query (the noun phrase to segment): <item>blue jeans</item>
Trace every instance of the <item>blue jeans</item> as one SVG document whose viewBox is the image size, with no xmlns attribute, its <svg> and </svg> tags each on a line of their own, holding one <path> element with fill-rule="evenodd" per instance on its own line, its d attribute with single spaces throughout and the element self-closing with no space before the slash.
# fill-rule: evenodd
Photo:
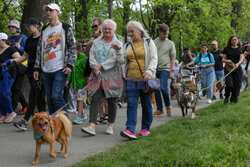
<svg viewBox="0 0 250 167">
<path fill-rule="evenodd" d="M 126 90 L 127 104 L 128 104 L 127 109 L 127 115 L 126 130 L 129 130 L 133 132 L 134 133 L 136 133 L 137 115 L 138 102 L 139 98 L 140 97 L 142 108 L 142 129 L 149 130 L 152 123 L 153 118 L 152 111 L 152 107 L 151 103 L 152 97 L 152 93 L 143 93 L 142 90 L 135 87 L 130 87 L 126 86 Z M 129 84 L 127 83 L 132 81 L 126 81 L 126 85 L 128 85 Z"/>
<path fill-rule="evenodd" d="M 8 115 L 7 114 L 12 112 L 13 110 L 12 104 L 9 96 L 5 96 L 2 89 L 4 87 L 3 84 L 4 84 L 3 80 L 0 80 L 0 114 L 4 116 Z M 12 77 L 9 81 L 9 85 L 11 88 L 12 84 L 13 86 L 14 80 Z"/>
<path fill-rule="evenodd" d="M 224 77 L 224 70 L 218 70 L 220 71 L 215 71 L 215 78 L 218 82 L 222 77 Z M 223 80 L 220 82 L 224 82 L 224 79 Z"/>
<path fill-rule="evenodd" d="M 42 80 L 44 84 L 46 97 L 47 97 L 47 101 L 49 112 L 50 115 L 54 113 L 63 106 L 65 105 L 65 101 L 63 97 L 63 93 L 64 87 L 65 84 L 67 79 L 67 75 L 63 75 L 62 70 L 58 70 L 58 71 L 50 73 L 42 73 Z M 65 107 L 64 106 L 63 110 L 67 111 L 67 108 Z"/>
<path fill-rule="evenodd" d="M 207 92 L 209 100 L 210 99 L 212 98 L 213 94 L 213 88 L 212 84 L 213 84 L 215 79 L 215 75 L 214 68 L 212 67 L 208 67 L 210 68 L 202 69 L 201 70 L 201 77 L 202 87 L 204 88 L 208 88 L 206 87 L 211 86 L 206 90 Z"/>
<path fill-rule="evenodd" d="M 160 82 L 161 92 L 155 92 L 155 96 L 156 100 L 157 110 L 162 111 L 163 111 L 163 107 L 162 102 L 161 93 L 162 93 L 165 105 L 166 106 L 170 106 L 170 102 L 169 89 L 169 73 L 171 72 L 167 71 L 157 71 L 156 73 L 156 77 L 160 79 Z"/>
</svg>

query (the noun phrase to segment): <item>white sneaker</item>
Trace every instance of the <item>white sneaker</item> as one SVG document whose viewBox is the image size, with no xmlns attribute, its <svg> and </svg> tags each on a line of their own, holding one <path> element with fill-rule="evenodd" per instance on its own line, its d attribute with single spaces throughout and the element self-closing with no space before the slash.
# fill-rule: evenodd
<svg viewBox="0 0 250 167">
<path fill-rule="evenodd" d="M 68 112 L 71 113 L 77 113 L 77 111 L 72 109 L 68 109 Z"/>
<path fill-rule="evenodd" d="M 96 135 L 95 130 L 95 128 L 93 128 L 90 126 L 86 127 L 82 127 L 81 130 L 81 131 L 88 134 L 92 136 L 95 136 Z"/>
<path fill-rule="evenodd" d="M 109 126 L 107 126 L 107 128 L 105 132 L 107 134 L 112 135 L 113 133 L 113 127 Z"/>
<path fill-rule="evenodd" d="M 211 99 L 208 99 L 207 102 L 209 104 L 213 103 L 212 102 Z"/>
<path fill-rule="evenodd" d="M 196 113 L 191 113 L 191 119 L 192 119 L 196 117 L 195 114 Z"/>
</svg>

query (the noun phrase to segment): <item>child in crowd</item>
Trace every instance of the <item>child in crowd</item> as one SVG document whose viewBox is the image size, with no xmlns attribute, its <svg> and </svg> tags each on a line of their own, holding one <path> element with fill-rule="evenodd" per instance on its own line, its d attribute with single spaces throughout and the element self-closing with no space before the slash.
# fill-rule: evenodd
<svg viewBox="0 0 250 167">
<path fill-rule="evenodd" d="M 76 63 L 73 69 L 71 74 L 69 75 L 67 80 L 66 85 L 68 88 L 70 81 L 71 83 L 75 93 L 74 94 L 76 95 L 85 87 L 87 83 L 87 79 L 84 76 L 84 72 L 86 65 L 87 61 L 87 57 L 84 53 L 80 52 L 82 51 L 82 44 L 79 42 L 76 43 L 77 49 L 77 58 Z M 82 123 L 82 121 L 87 119 L 87 115 L 84 113 L 83 106 L 84 95 L 86 94 L 86 90 L 77 96 L 77 105 L 78 113 L 77 117 L 73 122 L 73 123 L 78 124 Z"/>
</svg>

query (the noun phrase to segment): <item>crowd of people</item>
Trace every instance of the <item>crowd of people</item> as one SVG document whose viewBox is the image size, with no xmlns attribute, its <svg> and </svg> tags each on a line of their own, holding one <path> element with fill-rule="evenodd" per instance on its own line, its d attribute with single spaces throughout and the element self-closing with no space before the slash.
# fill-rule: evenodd
<svg viewBox="0 0 250 167">
<path fill-rule="evenodd" d="M 91 135 L 96 135 L 95 131 L 96 125 L 101 123 L 108 125 L 104 133 L 112 135 L 117 112 L 117 106 L 126 107 L 127 118 L 125 130 L 120 131 L 121 136 L 131 139 L 136 139 L 136 132 L 138 104 L 142 105 L 142 123 L 139 135 L 146 136 L 150 134 L 150 129 L 153 119 L 153 115 L 162 115 L 164 111 L 162 100 L 163 99 L 167 116 L 172 116 L 172 111 L 170 97 L 170 83 L 179 81 L 181 69 L 187 66 L 198 66 L 200 71 L 202 88 L 207 88 L 202 94 L 207 96 L 207 102 L 212 104 L 212 100 L 216 100 L 216 90 L 219 89 L 220 99 L 224 99 L 224 104 L 229 103 L 229 98 L 232 103 L 237 103 L 242 84 L 246 90 L 248 85 L 247 78 L 247 70 L 249 62 L 249 55 L 245 58 L 244 53 L 250 50 L 249 45 L 239 46 L 239 40 L 237 36 L 231 36 L 223 52 L 218 49 L 218 42 L 213 41 L 210 46 L 206 44 L 201 44 L 201 52 L 195 56 L 188 47 L 184 48 L 184 54 L 180 60 L 180 65 L 176 57 L 175 43 L 168 38 L 170 30 L 169 26 L 165 24 L 159 25 L 158 36 L 154 41 L 149 35 L 140 22 L 131 20 L 126 26 L 129 37 L 129 42 L 125 43 L 124 38 L 116 34 L 117 24 L 111 19 L 94 18 L 92 25 L 93 39 L 76 42 L 71 25 L 59 21 L 60 9 L 57 4 L 53 3 L 43 6 L 49 24 L 45 26 L 35 18 L 28 19 L 24 26 L 30 36 L 28 38 L 20 32 L 20 22 L 13 19 L 8 26 L 12 35 L 8 37 L 6 33 L 0 33 L 0 123 L 11 123 L 16 115 L 16 108 L 19 101 L 22 106 L 22 111 L 18 114 L 24 114 L 23 118 L 17 122 L 13 126 L 26 131 L 29 118 L 34 114 L 36 105 L 39 112 L 46 111 L 46 103 L 50 116 L 61 110 L 78 113 L 76 119 L 71 121 L 76 124 L 81 124 L 87 117 L 85 106 L 90 103 L 89 118 L 89 126 L 80 128 L 82 132 Z M 160 90 L 153 93 L 144 91 L 145 80 L 149 80 L 155 78 L 159 78 Z M 22 92 L 22 84 L 26 74 L 30 85 L 29 98 L 27 103 Z M 157 110 L 153 113 L 152 98 L 156 101 Z M 92 82 L 85 91 L 82 90 L 88 82 Z M 225 88 L 225 93 L 223 98 L 223 88 Z M 98 120 L 98 113 L 101 120 Z"/>
</svg>

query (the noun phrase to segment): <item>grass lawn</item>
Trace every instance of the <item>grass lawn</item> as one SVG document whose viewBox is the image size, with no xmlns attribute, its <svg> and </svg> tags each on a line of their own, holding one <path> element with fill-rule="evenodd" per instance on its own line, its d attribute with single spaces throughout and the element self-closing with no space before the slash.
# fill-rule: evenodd
<svg viewBox="0 0 250 167">
<path fill-rule="evenodd" d="M 188 166 L 192 167 L 209 166 L 228 166 L 232 167 L 241 166 L 250 166 L 250 91 L 248 90 L 241 94 L 238 104 L 231 104 L 224 106 L 222 101 L 217 102 L 206 108 L 202 109 L 197 112 L 197 118 L 193 119 L 188 118 L 171 121 L 155 129 L 151 130 L 151 135 L 147 137 L 140 137 L 138 140 L 129 142 L 118 146 L 103 153 L 99 153 L 93 156 L 88 158 L 77 164 L 73 165 L 73 167 L 83 167 L 81 166 L 91 167 L 130 166 L 128 167 L 142 166 L 140 167 L 149 166 Z"/>
</svg>

